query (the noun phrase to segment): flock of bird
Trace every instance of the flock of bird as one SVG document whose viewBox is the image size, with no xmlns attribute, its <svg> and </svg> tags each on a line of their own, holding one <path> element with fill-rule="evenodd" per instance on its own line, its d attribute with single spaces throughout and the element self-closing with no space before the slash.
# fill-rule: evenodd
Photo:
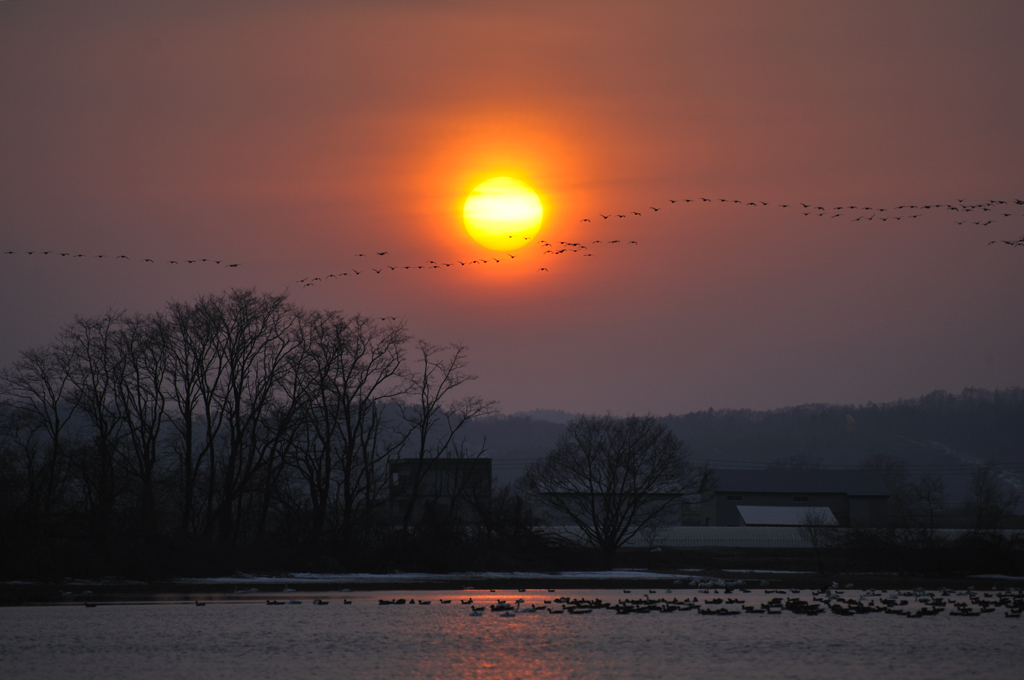
<svg viewBox="0 0 1024 680">
<path fill-rule="evenodd" d="M 986 227 L 1008 218 L 1024 217 L 1024 199 L 1001 200 L 995 199 L 977 203 L 971 203 L 959 198 L 955 203 L 942 203 L 915 205 L 901 205 L 893 207 L 879 207 L 848 205 L 829 207 L 812 203 L 799 202 L 782 204 L 763 201 L 751 201 L 735 199 L 698 197 L 681 199 L 668 199 L 669 206 L 706 203 L 761 208 L 775 207 L 800 212 L 802 216 L 835 219 L 844 217 L 853 222 L 877 220 L 881 222 L 911 220 L 921 217 L 928 213 L 953 213 L 965 219 L 955 220 L 957 226 L 971 226 Z M 608 214 L 597 213 L 603 221 L 612 218 L 643 217 L 644 211 L 631 210 L 624 213 L 613 212 Z M 991 240 L 988 245 L 1001 244 L 1012 246 L 1024 246 L 1024 236 L 1016 240 Z M 664 209 L 664 206 L 647 206 L 651 212 L 656 213 Z M 583 217 L 580 222 L 594 223 L 597 218 Z M 907 211 L 916 211 L 910 215 Z"/>
<path fill-rule="evenodd" d="M 786 595 L 785 599 L 776 596 L 750 605 L 744 597 L 717 597 L 700 599 L 697 595 L 683 599 L 662 597 L 652 598 L 658 591 L 650 590 L 640 598 L 625 598 L 613 603 L 597 598 L 575 598 L 563 597 L 524 607 L 525 599 L 517 599 L 514 606 L 506 600 L 499 600 L 488 608 L 505 617 L 544 612 L 555 614 L 587 614 L 597 611 L 613 612 L 620 615 L 695 611 L 702 615 L 732 616 L 746 614 L 780 614 L 784 611 L 799 615 L 812 616 L 827 613 L 842 616 L 882 613 L 914 618 L 939 615 L 948 611 L 949 616 L 973 617 L 1002 611 L 1005 618 L 1020 618 L 1024 610 L 1024 589 L 1008 590 L 991 593 L 977 593 L 973 590 L 956 592 L 952 590 L 930 591 L 920 588 L 913 591 L 865 591 L 858 597 L 844 597 L 846 591 L 829 589 L 814 591 L 809 601 L 790 594 L 801 594 L 801 589 L 765 591 L 766 595 Z M 481 616 L 488 607 L 475 606 L 471 598 L 461 602 L 472 606 L 471 615 Z M 722 594 L 731 595 L 738 591 L 726 588 Z M 750 590 L 739 588 L 738 593 L 750 595 Z M 712 594 L 710 590 L 704 589 L 699 593 Z M 382 600 L 379 604 L 393 604 Z"/>
<path fill-rule="evenodd" d="M 1024 217 L 1024 212 L 1005 212 L 1005 210 L 1024 210 L 1024 199 L 1003 200 L 995 199 L 978 203 L 969 203 L 960 198 L 954 203 L 942 203 L 915 205 L 901 205 L 893 207 L 879 207 L 848 205 L 829 207 L 812 203 L 798 202 L 782 204 L 763 201 L 751 201 L 735 199 L 698 197 L 700 198 L 668 199 L 669 205 L 679 205 L 684 206 L 691 203 L 698 205 L 706 203 L 735 205 L 759 208 L 775 207 L 785 209 L 793 208 L 804 216 L 813 216 L 835 218 L 847 216 L 854 222 L 878 219 L 882 221 L 919 218 L 926 213 L 905 214 L 900 211 L 946 211 L 964 215 L 974 212 L 993 213 L 988 219 L 972 221 L 977 225 L 994 223 L 995 218 Z M 597 214 L 604 220 L 612 218 L 642 217 L 645 212 L 633 210 L 624 213 Z M 657 213 L 666 207 L 648 206 L 648 210 Z M 594 222 L 596 218 L 583 217 L 580 222 Z M 973 220 L 962 220 L 956 224 L 967 224 Z"/>
<path fill-rule="evenodd" d="M 379 275 L 383 273 L 401 271 L 414 271 L 440 269 L 456 266 L 470 266 L 487 264 L 491 262 L 498 264 L 505 260 L 509 261 L 514 260 L 517 256 L 507 252 L 502 258 L 478 258 L 473 260 L 445 262 L 429 260 L 421 264 L 398 265 L 382 264 L 378 267 L 374 266 L 373 256 L 363 253 L 359 253 L 354 256 L 359 258 L 370 257 L 369 264 L 358 265 L 360 269 L 352 268 L 339 272 L 316 277 L 306 277 L 295 282 L 301 284 L 303 288 L 312 286 L 330 279 L 340 279 L 347 276 L 374 275 Z M 381 251 L 374 254 L 379 257 L 387 256 L 389 251 Z"/>
<path fill-rule="evenodd" d="M 849 205 L 829 207 L 821 204 L 801 202 L 787 203 L 776 203 L 735 199 L 698 197 L 668 200 L 667 204 L 622 212 L 599 213 L 595 216 L 581 218 L 579 222 L 593 224 L 611 220 L 617 224 L 619 219 L 634 220 L 648 214 L 656 214 L 674 207 L 705 204 L 737 206 L 760 209 L 775 208 L 794 211 L 805 217 L 833 219 L 846 217 L 852 222 L 892 221 L 915 220 L 928 214 L 945 213 L 964 218 L 954 222 L 958 225 L 985 227 L 1007 218 L 1024 217 L 1024 199 L 1001 200 L 993 199 L 982 202 L 968 202 L 962 198 L 952 203 L 921 204 L 880 207 Z M 377 275 L 404 271 L 439 270 L 492 263 L 510 262 L 517 257 L 509 252 L 502 257 L 482 258 L 471 260 L 438 261 L 430 260 L 422 263 L 397 265 L 389 264 L 357 268 L 320 276 L 303 278 L 297 281 L 304 288 L 313 286 L 331 279 L 368 274 Z M 571 255 L 594 257 L 601 247 L 621 245 L 640 245 L 638 240 L 621 236 L 613 239 L 583 239 L 575 241 L 548 241 L 541 238 L 534 243 L 541 248 L 541 254 L 550 256 Z M 1000 243 L 1012 246 L 1024 246 L 1024 236 L 1017 241 L 1001 240 L 990 241 L 990 245 Z M 378 251 L 376 256 L 387 256 L 389 251 Z M 547 266 L 540 266 L 537 271 L 550 272 Z M 372 257 L 360 252 L 356 257 Z"/>
<path fill-rule="evenodd" d="M 505 253 L 500 257 L 478 258 L 470 260 L 439 261 L 429 260 L 419 264 L 407 264 L 403 265 L 383 264 L 375 266 L 372 257 L 364 253 L 357 253 L 355 257 L 371 257 L 369 264 L 357 265 L 344 271 L 318 276 L 305 277 L 294 282 L 305 288 L 314 286 L 332 279 L 339 279 L 343 277 L 367 275 L 372 276 L 393 272 L 431 270 L 441 270 L 452 267 L 463 267 L 490 264 L 498 264 L 515 260 L 518 256 L 511 253 Z M 541 239 L 535 243 L 542 248 L 542 255 L 557 255 L 581 253 L 586 257 L 594 256 L 593 251 L 597 245 L 615 246 L 621 244 L 640 245 L 637 240 L 614 239 L 610 240 L 594 240 L 588 243 L 564 241 L 551 242 Z M 389 255 L 387 251 L 377 252 L 377 256 Z M 537 271 L 549 271 L 547 267 L 540 267 Z"/>
<path fill-rule="evenodd" d="M 63 258 L 92 258 L 114 260 L 132 260 L 128 256 L 123 254 L 114 256 L 101 254 L 95 255 L 88 255 L 80 253 L 60 252 L 48 250 L 16 251 L 8 250 L 2 253 L 6 256 L 22 255 L 35 256 L 48 256 L 53 255 Z M 228 268 L 237 268 L 240 263 L 226 263 L 226 260 L 217 260 L 210 258 L 204 258 L 173 260 L 158 260 L 151 258 L 142 258 L 141 262 L 152 264 L 163 263 L 175 265 L 182 264 L 203 264 L 222 265 Z"/>
<path fill-rule="evenodd" d="M 915 220 L 927 214 L 945 213 L 955 217 L 956 226 L 985 227 L 1010 218 L 1024 217 L 1024 199 L 1003 200 L 993 199 L 982 202 L 968 202 L 960 198 L 954 202 L 886 207 L 843 205 L 831 207 L 818 203 L 797 202 L 785 203 L 719 198 L 698 197 L 694 198 L 668 199 L 666 204 L 622 212 L 598 213 L 592 217 L 583 217 L 579 222 L 586 223 L 626 220 L 634 220 L 678 207 L 709 204 L 758 209 L 783 209 L 807 218 L 844 219 L 854 222 Z M 508 253 L 493 257 L 446 261 L 429 260 L 417 263 L 396 264 L 380 259 L 389 256 L 389 251 L 382 250 L 371 253 L 356 253 L 355 258 L 369 258 L 355 261 L 355 266 L 319 276 L 309 276 L 297 281 L 303 288 L 312 287 L 332 279 L 339 280 L 349 277 L 378 275 L 409 271 L 414 272 L 513 262 L 518 255 Z M 609 247 L 639 245 L 639 240 L 621 236 L 613 239 L 582 239 L 575 241 L 549 241 L 541 239 L 535 242 L 544 256 L 574 255 L 593 258 L 599 250 Z M 67 258 L 92 258 L 112 260 L 130 260 L 127 255 L 95 255 L 47 250 L 18 251 L 8 250 L 2 253 L 6 256 L 31 256 Z M 141 262 L 148 264 L 189 265 L 210 265 L 237 268 L 241 264 L 220 259 L 204 258 L 172 260 L 141 257 Z M 1016 240 L 995 239 L 988 243 L 1024 247 L 1024 236 Z M 548 272 L 548 266 L 540 266 L 537 271 Z"/>
<path fill-rule="evenodd" d="M 919 618 L 942 615 L 957 617 L 978 617 L 1002 612 L 1004 618 L 1019 619 L 1024 613 L 1024 588 L 1004 589 L 993 588 L 991 592 L 979 592 L 972 587 L 965 590 L 919 588 L 912 590 L 866 590 L 849 593 L 834 586 L 812 591 L 808 600 L 801 596 L 801 589 L 777 590 L 765 589 L 762 595 L 741 586 L 720 589 L 699 588 L 680 601 L 671 588 L 663 592 L 650 588 L 639 597 L 619 598 L 615 603 L 598 598 L 575 598 L 564 596 L 527 603 L 523 596 L 512 600 L 494 596 L 459 598 L 459 604 L 469 607 L 469 616 L 480 617 L 488 612 L 508 618 L 526 614 L 583 615 L 598 612 L 611 612 L 619 615 L 688 612 L 711 616 L 778 615 L 787 612 L 794 615 L 811 616 L 826 614 L 845 616 L 884 614 L 910 618 Z M 413 598 L 378 599 L 377 606 L 430 605 L 433 600 Z M 267 599 L 266 605 L 300 605 L 304 601 L 297 599 L 283 601 Z M 330 604 L 330 599 L 316 598 L 311 604 L 322 606 Z M 454 599 L 441 597 L 436 601 L 442 605 L 451 605 Z M 356 601 L 343 596 L 342 604 L 351 605 Z M 196 606 L 205 606 L 209 601 L 195 600 Z M 626 589 L 623 593 L 630 596 L 633 591 Z M 87 602 L 86 606 L 96 606 L 95 602 Z M 546 593 L 555 593 L 555 589 L 549 588 Z"/>
</svg>

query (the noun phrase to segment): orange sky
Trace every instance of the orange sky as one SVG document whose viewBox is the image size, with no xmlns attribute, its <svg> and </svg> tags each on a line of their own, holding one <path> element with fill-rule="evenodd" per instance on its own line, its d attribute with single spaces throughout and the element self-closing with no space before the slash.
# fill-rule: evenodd
<svg viewBox="0 0 1024 680">
<path fill-rule="evenodd" d="M 1024 385 L 1024 250 L 986 244 L 1024 234 L 1024 207 L 988 226 L 958 225 L 948 212 L 895 223 L 808 218 L 773 204 L 894 205 L 1024 198 L 1024 42 L 1018 37 L 1024 10 L 1011 3 L 631 2 L 147 2 L 11 0 L 0 6 L 0 251 L 19 251 L 0 260 L 0 364 L 47 340 L 71 317 L 114 307 L 153 311 L 166 301 L 241 286 L 291 293 L 295 303 L 404 318 L 417 337 L 469 344 L 477 394 L 498 400 L 504 412 L 546 407 L 598 413 L 677 413 L 711 406 L 764 408 L 810 402 L 884 401 L 934 390 Z M 295 281 L 364 266 L 356 253 L 389 252 L 379 262 L 401 266 L 491 257 L 460 227 L 461 200 L 477 181 L 505 173 L 532 182 L 548 210 L 540 238 L 551 241 L 638 240 L 638 246 L 594 246 L 591 258 L 546 255 L 531 245 L 501 263 L 343 278 L 305 289 Z M 210 257 L 242 263 L 235 269 L 143 265 L 143 259 Z M 27 250 L 48 250 L 131 256 L 130 262 L 27 256 Z M 667 203 L 697 195 L 770 202 L 772 207 Z"/>
</svg>

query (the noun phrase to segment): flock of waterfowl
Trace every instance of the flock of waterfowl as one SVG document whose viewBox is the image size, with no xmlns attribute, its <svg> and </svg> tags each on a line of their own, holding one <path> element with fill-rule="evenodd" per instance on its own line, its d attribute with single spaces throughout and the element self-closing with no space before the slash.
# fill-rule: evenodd
<svg viewBox="0 0 1024 680">
<path fill-rule="evenodd" d="M 659 592 L 651 589 L 640 598 L 620 598 L 614 603 L 597 598 L 577 598 L 561 597 L 524 607 L 525 600 L 521 598 L 512 603 L 502 599 L 490 605 L 489 610 L 505 617 L 539 613 L 580 615 L 600 611 L 613 612 L 617 615 L 685 612 L 694 611 L 701 615 L 732 616 L 747 614 L 780 614 L 784 611 L 799 615 L 812 616 L 827 613 L 844 616 L 880 613 L 916 618 L 947 613 L 951 616 L 973 617 L 1002 611 L 1005 618 L 1020 618 L 1024 608 L 1024 589 L 978 593 L 973 590 L 955 591 L 947 589 L 932 591 L 919 588 L 912 591 L 865 591 L 857 597 L 845 597 L 845 591 L 829 589 L 813 591 L 809 600 L 792 596 L 801 594 L 801 589 L 763 591 L 767 595 L 780 595 L 749 605 L 743 595 L 752 595 L 748 589 L 713 591 L 714 595 L 740 595 L 728 597 L 699 597 L 713 592 L 703 589 L 696 595 L 680 600 L 676 597 L 651 597 Z M 471 606 L 471 616 L 482 616 L 488 607 L 476 606 L 471 598 L 461 603 Z M 673 593 L 670 588 L 664 595 Z M 380 604 L 392 604 L 382 600 Z"/>
<path fill-rule="evenodd" d="M 622 212 L 599 213 L 595 216 L 580 218 L 581 223 L 602 223 L 610 219 L 617 225 L 619 219 L 634 220 L 648 214 L 654 215 L 676 206 L 682 207 L 688 204 L 704 204 L 738 206 L 762 210 L 772 208 L 788 210 L 805 218 L 846 218 L 853 222 L 896 222 L 914 220 L 930 214 L 944 213 L 963 218 L 955 221 L 956 225 L 985 227 L 1009 218 L 1024 217 L 1024 199 L 1001 200 L 993 199 L 982 202 L 968 202 L 962 199 L 949 203 L 901 205 L 889 207 L 879 207 L 850 205 L 829 207 L 821 204 L 804 202 L 780 203 L 734 199 L 698 197 L 668 200 L 667 204 Z M 442 270 L 476 265 L 497 264 L 514 260 L 517 255 L 506 253 L 500 256 L 467 260 L 437 261 L 433 260 L 412 264 L 387 264 L 353 267 L 342 271 L 316 277 L 311 276 L 295 281 L 305 288 L 343 277 L 387 274 L 392 272 Z M 606 247 L 639 245 L 640 241 L 621 234 L 616 238 L 606 239 L 583 238 L 573 241 L 551 241 L 539 239 L 534 242 L 546 256 L 575 255 L 594 257 L 598 250 Z M 992 240 L 990 244 L 1003 244 L 1011 246 L 1024 246 L 1024 236 L 1017 240 Z M 541 266 L 537 272 L 549 272 L 548 266 Z M 387 256 L 389 251 L 379 251 L 376 256 Z M 367 253 L 358 253 L 355 257 L 368 257 Z"/>
<path fill-rule="evenodd" d="M 1024 199 L 1009 200 L 993 199 L 972 204 L 961 199 L 951 203 L 943 203 L 881 207 L 842 205 L 833 207 L 807 202 L 779 203 L 735 199 L 698 197 L 681 199 L 668 199 L 669 206 L 648 206 L 648 210 L 656 213 L 667 207 L 709 203 L 715 205 L 726 204 L 763 209 L 770 208 L 792 209 L 806 217 L 814 216 L 830 218 L 849 217 L 852 222 L 879 220 L 883 222 L 919 218 L 927 212 L 948 212 L 963 216 L 976 212 L 982 214 L 980 219 L 968 218 L 956 222 L 957 225 L 972 224 L 978 226 L 987 226 L 1001 219 L 1013 217 L 1024 217 Z M 614 217 L 624 219 L 630 217 L 642 217 L 645 212 L 632 210 L 625 213 L 597 214 L 604 220 Z M 583 217 L 580 222 L 594 222 L 597 218 Z M 914 210 L 915 214 L 906 214 Z"/>
<path fill-rule="evenodd" d="M 52 256 L 74 259 L 82 258 L 116 260 L 132 260 L 129 256 L 123 254 L 117 255 L 100 254 L 88 255 L 81 253 L 61 252 L 50 250 L 42 250 L 20 251 L 8 250 L 3 252 L 4 256 L 26 255 L 31 256 Z M 240 263 L 228 263 L 224 259 L 203 258 L 172 260 L 166 260 L 150 258 L 139 258 L 143 263 L 154 264 L 162 263 L 174 265 L 191 265 L 196 264 L 201 265 L 206 264 L 216 266 L 223 266 L 227 268 L 238 268 Z"/>
<path fill-rule="evenodd" d="M 614 602 L 597 597 L 551 597 L 535 592 L 529 605 L 525 597 L 501 599 L 500 594 L 458 598 L 458 603 L 469 608 L 469 616 L 481 617 L 488 613 L 506 618 L 524 615 L 584 615 L 601 612 L 623 615 L 637 614 L 691 612 L 706 616 L 775 615 L 786 613 L 803 616 L 830 614 L 844 617 L 873 614 L 883 614 L 915 619 L 943 615 L 958 617 L 978 617 L 1002 613 L 1003 618 L 1020 619 L 1024 611 L 1024 588 L 999 589 L 994 587 L 990 591 L 942 589 L 880 590 L 849 591 L 833 587 L 809 591 L 809 598 L 799 589 L 763 589 L 763 594 L 744 587 L 702 588 L 687 591 L 690 596 L 679 599 L 670 588 L 663 591 L 649 589 L 640 596 L 619 598 Z M 435 601 L 429 598 L 403 597 L 377 600 L 378 606 L 429 606 Z M 297 599 L 282 600 L 266 599 L 266 606 L 302 605 L 304 601 Z M 328 606 L 333 600 L 318 598 L 311 601 L 314 606 Z M 452 605 L 455 599 L 441 597 L 436 600 L 440 605 Z M 342 596 L 340 604 L 353 605 L 357 600 Z M 195 600 L 195 606 L 201 607 L 213 601 Z M 95 602 L 85 601 L 85 607 L 97 607 Z M 621 592 L 629 597 L 633 591 L 626 589 Z M 555 589 L 546 589 L 547 594 L 555 593 Z M 527 593 L 527 589 L 519 589 L 519 593 Z"/>
<path fill-rule="evenodd" d="M 668 200 L 660 206 L 649 206 L 641 210 L 615 211 L 579 219 L 582 223 L 633 221 L 647 214 L 654 215 L 691 204 L 742 207 L 746 209 L 781 209 L 806 218 L 845 219 L 854 222 L 915 220 L 928 214 L 945 213 L 960 219 L 954 219 L 957 226 L 984 227 L 1013 218 L 1024 218 L 1024 199 L 992 199 L 982 202 L 968 202 L 960 198 L 953 202 L 885 207 L 849 205 L 829 206 L 819 203 L 798 202 L 786 203 L 720 198 L 697 197 Z M 393 264 L 380 259 L 391 254 L 386 249 L 369 253 L 355 253 L 354 258 L 369 258 L 355 261 L 363 264 L 319 276 L 309 276 L 295 281 L 305 289 L 330 280 L 361 276 L 371 276 L 408 271 L 414 272 L 513 262 L 517 256 L 511 252 L 492 257 L 449 261 L 430 260 L 414 263 Z M 640 245 L 638 240 L 620 236 L 612 239 L 598 239 L 586 238 L 575 241 L 558 241 L 536 240 L 542 255 L 580 255 L 592 258 L 600 248 L 617 246 Z M 44 250 L 19 251 L 5 250 L 3 256 L 53 256 L 57 258 L 91 258 L 111 260 L 131 260 L 127 255 L 87 254 Z M 240 263 L 211 258 L 172 259 L 146 257 L 138 259 L 145 264 L 192 265 L 206 265 L 238 268 Z M 989 241 L 989 245 L 995 244 L 1024 247 L 1024 236 L 1015 240 L 997 239 Z M 548 272 L 547 266 L 537 268 L 539 272 Z"/>
<path fill-rule="evenodd" d="M 681 199 L 668 199 L 669 206 L 706 203 L 760 208 L 779 208 L 801 213 L 803 217 L 814 217 L 831 219 L 846 218 L 851 222 L 872 221 L 877 220 L 881 222 L 911 220 L 921 217 L 928 213 L 953 213 L 964 219 L 954 220 L 957 226 L 971 226 L 986 227 L 1008 218 L 1024 217 L 1024 199 L 992 199 L 983 202 L 971 203 L 959 198 L 955 202 L 887 207 L 844 205 L 831 207 L 807 202 L 776 203 L 735 199 L 698 197 Z M 645 212 L 632 210 L 624 213 L 597 214 L 604 220 L 612 218 L 642 217 Z M 1016 240 L 991 240 L 988 245 L 1001 244 L 1012 246 L 1024 246 L 1024 236 Z M 649 210 L 657 214 L 663 207 L 649 206 Z M 597 218 L 584 217 L 579 222 L 594 222 Z"/>
</svg>

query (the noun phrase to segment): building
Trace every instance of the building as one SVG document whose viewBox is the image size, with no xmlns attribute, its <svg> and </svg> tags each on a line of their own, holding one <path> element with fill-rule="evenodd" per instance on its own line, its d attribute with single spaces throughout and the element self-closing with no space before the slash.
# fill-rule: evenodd
<svg viewBox="0 0 1024 680">
<path fill-rule="evenodd" d="M 711 491 L 704 495 L 702 504 L 704 525 L 713 526 L 795 526 L 804 523 L 809 511 L 823 524 L 835 522 L 842 526 L 882 526 L 887 521 L 889 496 L 881 473 L 876 471 L 806 470 L 715 470 L 715 483 Z"/>
<path fill-rule="evenodd" d="M 390 476 L 389 495 L 391 520 L 394 525 L 402 525 L 411 506 L 410 524 L 417 524 L 430 515 L 438 520 L 479 523 L 490 506 L 492 462 L 490 458 L 478 458 L 470 459 L 450 458 L 430 459 L 406 458 L 392 461 L 389 467 Z"/>
</svg>

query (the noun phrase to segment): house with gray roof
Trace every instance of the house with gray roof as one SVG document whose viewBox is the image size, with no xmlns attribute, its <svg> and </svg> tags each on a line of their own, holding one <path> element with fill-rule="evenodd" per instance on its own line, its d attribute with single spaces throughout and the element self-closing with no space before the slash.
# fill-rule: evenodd
<svg viewBox="0 0 1024 680">
<path fill-rule="evenodd" d="M 836 523 L 841 526 L 883 526 L 888 518 L 889 494 L 879 471 L 854 470 L 714 470 L 714 487 L 702 497 L 702 520 L 706 526 L 798 526 L 806 523 L 806 517 L 824 518 L 827 524 Z"/>
</svg>

